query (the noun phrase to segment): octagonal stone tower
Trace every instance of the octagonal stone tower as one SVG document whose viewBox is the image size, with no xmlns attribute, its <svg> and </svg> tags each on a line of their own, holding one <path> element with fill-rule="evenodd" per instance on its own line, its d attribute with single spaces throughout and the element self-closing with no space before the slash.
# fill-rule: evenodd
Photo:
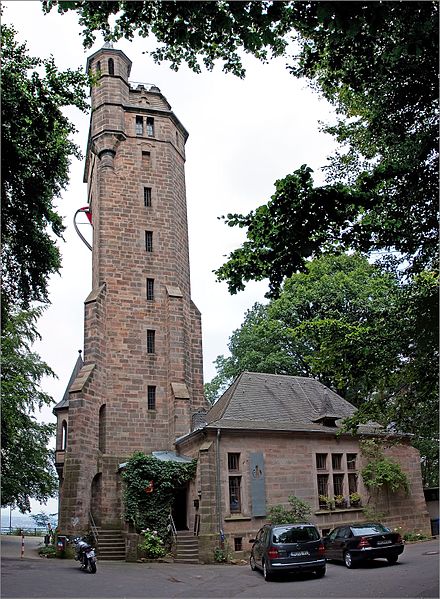
<svg viewBox="0 0 440 599">
<path fill-rule="evenodd" d="M 59 530 L 71 534 L 88 529 L 91 515 L 98 526 L 105 528 L 121 528 L 123 524 L 119 465 L 135 452 L 173 451 L 176 438 L 191 431 L 194 414 L 207 407 L 203 392 L 201 325 L 200 313 L 190 298 L 190 275 L 184 163 L 187 132 L 158 88 L 153 85 L 129 85 L 131 62 L 123 52 L 107 45 L 88 58 L 87 67 L 99 80 L 91 90 L 91 119 L 84 178 L 88 186 L 88 200 L 93 222 L 92 290 L 85 302 L 84 359 L 79 358 L 65 397 L 54 409 L 58 422 L 56 465 L 60 479 Z M 186 510 L 183 500 L 180 510 Z"/>
</svg>

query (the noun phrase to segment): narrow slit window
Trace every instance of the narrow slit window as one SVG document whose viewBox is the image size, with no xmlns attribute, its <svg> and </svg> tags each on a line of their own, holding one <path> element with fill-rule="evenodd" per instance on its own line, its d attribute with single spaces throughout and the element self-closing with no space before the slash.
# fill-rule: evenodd
<svg viewBox="0 0 440 599">
<path fill-rule="evenodd" d="M 114 74 L 114 60 L 111 58 L 109 58 L 108 63 L 108 71 L 109 75 L 113 76 Z"/>
<path fill-rule="evenodd" d="M 144 187 L 144 206 L 147 207 L 151 207 L 152 205 L 152 198 L 151 191 L 152 191 L 150 187 Z"/>
<path fill-rule="evenodd" d="M 154 279 L 150 278 L 146 278 L 146 294 L 147 300 L 152 301 L 154 300 Z"/>
<path fill-rule="evenodd" d="M 228 453 L 228 470 L 231 471 L 239 471 L 239 464 L 240 454 L 238 453 Z"/>
<path fill-rule="evenodd" d="M 145 231 L 145 243 L 146 251 L 148 252 L 152 252 L 153 250 L 153 232 L 149 231 Z"/>
<path fill-rule="evenodd" d="M 135 127 L 136 135 L 143 135 L 143 117 L 141 116 L 136 116 L 135 123 Z"/>
<path fill-rule="evenodd" d="M 147 397 L 147 404 L 148 410 L 155 410 L 156 408 L 156 386 L 148 386 Z"/>
<path fill-rule="evenodd" d="M 98 77 L 101 77 L 101 65 L 100 61 L 98 61 L 96 67 L 96 72 Z"/>
<path fill-rule="evenodd" d="M 150 137 L 154 137 L 154 118 L 152 117 L 147 117 L 147 121 L 146 125 L 147 135 Z"/>
<path fill-rule="evenodd" d="M 155 330 L 147 330 L 147 353 L 150 354 L 154 354 L 155 352 Z"/>
</svg>

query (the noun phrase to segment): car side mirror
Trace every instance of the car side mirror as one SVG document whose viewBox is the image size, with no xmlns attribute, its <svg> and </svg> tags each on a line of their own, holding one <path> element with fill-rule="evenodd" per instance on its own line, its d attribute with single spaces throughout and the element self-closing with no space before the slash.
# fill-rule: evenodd
<svg viewBox="0 0 440 599">
<path fill-rule="evenodd" d="M 249 539 L 249 543 L 255 543 L 256 539 Z"/>
</svg>

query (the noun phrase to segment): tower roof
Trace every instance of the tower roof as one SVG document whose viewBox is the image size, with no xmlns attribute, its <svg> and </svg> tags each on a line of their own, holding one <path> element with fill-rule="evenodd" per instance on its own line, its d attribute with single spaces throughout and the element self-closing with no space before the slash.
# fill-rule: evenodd
<svg viewBox="0 0 440 599">
<path fill-rule="evenodd" d="M 90 63 L 99 55 L 106 55 L 110 56 L 115 54 L 121 56 L 126 62 L 128 66 L 127 79 L 130 75 L 131 68 L 132 66 L 132 62 L 122 50 L 117 49 L 113 48 L 113 45 L 108 42 L 106 42 L 103 47 L 98 50 L 91 55 L 87 58 L 86 67 L 86 73 L 88 73 L 90 69 Z"/>
</svg>

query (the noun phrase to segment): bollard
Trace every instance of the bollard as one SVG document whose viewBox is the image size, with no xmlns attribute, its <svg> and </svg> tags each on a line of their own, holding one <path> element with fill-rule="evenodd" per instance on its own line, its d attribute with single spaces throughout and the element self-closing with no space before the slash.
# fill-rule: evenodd
<svg viewBox="0 0 440 599">
<path fill-rule="evenodd" d="M 21 559 L 23 559 L 24 553 L 24 535 L 22 530 L 21 533 L 22 531 L 21 538 L 22 536 L 21 547 Z"/>
</svg>

